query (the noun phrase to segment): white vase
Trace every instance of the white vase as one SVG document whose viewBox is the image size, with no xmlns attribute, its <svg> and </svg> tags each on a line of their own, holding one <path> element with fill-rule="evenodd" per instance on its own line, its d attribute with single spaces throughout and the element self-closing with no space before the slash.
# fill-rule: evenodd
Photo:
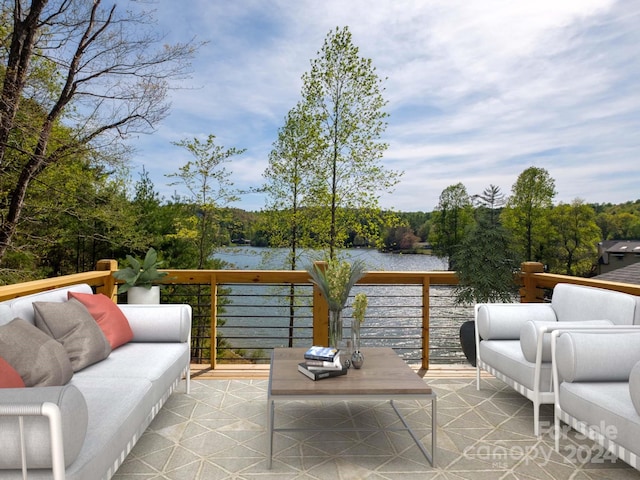
<svg viewBox="0 0 640 480">
<path fill-rule="evenodd" d="M 131 287 L 127 292 L 127 298 L 128 304 L 160 304 L 160 290 L 159 286 L 153 286 L 149 289 L 142 287 Z"/>
</svg>

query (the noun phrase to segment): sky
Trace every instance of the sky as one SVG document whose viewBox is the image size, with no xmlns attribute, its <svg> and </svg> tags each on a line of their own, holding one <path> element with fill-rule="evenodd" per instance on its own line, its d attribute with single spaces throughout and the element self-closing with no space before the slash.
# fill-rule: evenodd
<svg viewBox="0 0 640 480">
<path fill-rule="evenodd" d="M 132 179 L 137 180 L 144 165 L 158 192 L 167 200 L 175 193 L 187 194 L 165 177 L 191 159 L 189 152 L 171 143 L 215 134 L 217 145 L 247 149 L 228 164 L 234 186 L 244 191 L 261 186 L 270 151 L 288 111 L 301 99 L 302 75 L 308 72 L 330 30 L 347 25 L 362 57 L 370 58 L 383 82 L 389 125 L 380 140 L 390 144 L 381 162 L 385 168 L 405 172 L 392 194 L 380 194 L 380 207 L 402 211 L 433 211 L 441 193 L 447 187 L 462 182 L 471 196 L 494 184 L 507 196 L 520 173 L 532 166 L 546 169 L 556 185 L 555 203 L 568 203 L 578 198 L 590 203 L 620 203 L 640 199 L 640 3 L 636 0 L 231 0 L 159 0 L 155 6 L 158 23 L 168 42 L 183 42 L 193 38 L 207 43 L 195 54 L 190 78 L 174 83 L 170 93 L 171 113 L 152 134 L 131 139 L 135 151 L 131 163 Z M 231 206 L 258 212 L 266 201 L 260 194 L 247 194 Z"/>
</svg>

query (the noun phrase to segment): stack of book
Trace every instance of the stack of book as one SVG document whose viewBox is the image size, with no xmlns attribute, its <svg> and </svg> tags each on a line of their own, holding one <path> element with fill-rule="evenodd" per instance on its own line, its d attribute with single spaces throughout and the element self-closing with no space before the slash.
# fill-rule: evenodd
<svg viewBox="0 0 640 480">
<path fill-rule="evenodd" d="M 304 357 L 305 361 L 298 364 L 298 370 L 309 378 L 315 381 L 320 379 L 333 377 L 347 374 L 348 368 L 343 366 L 340 360 L 340 351 L 334 348 L 317 346 L 313 346 L 305 352 Z"/>
</svg>

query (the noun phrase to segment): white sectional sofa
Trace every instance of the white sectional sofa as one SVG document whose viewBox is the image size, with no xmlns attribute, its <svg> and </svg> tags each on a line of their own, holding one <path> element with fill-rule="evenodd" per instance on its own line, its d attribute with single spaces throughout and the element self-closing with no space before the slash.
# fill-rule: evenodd
<svg viewBox="0 0 640 480">
<path fill-rule="evenodd" d="M 187 392 L 189 388 L 191 309 L 189 305 L 118 305 L 113 313 L 122 312 L 127 321 L 118 325 L 127 330 L 123 344 L 112 347 L 113 338 L 120 335 L 104 317 L 95 317 L 94 323 L 99 325 L 107 345 L 95 331 L 95 325 L 86 320 L 85 312 L 95 316 L 97 309 L 87 308 L 77 316 L 78 305 L 108 298 L 93 296 L 89 285 L 76 285 L 19 298 L 0 304 L 0 359 L 10 357 L 16 363 L 21 356 L 28 358 L 30 370 L 22 363 L 20 374 L 25 384 L 34 382 L 40 386 L 20 388 L 0 388 L 0 474 L 3 480 L 22 479 L 25 470 L 29 479 L 101 480 L 111 478 L 174 389 L 184 376 Z M 93 329 L 91 334 L 82 334 L 80 342 L 70 341 L 79 322 Z M 59 337 L 49 340 L 34 329 L 34 325 L 53 335 Z M 107 357 L 98 361 L 86 352 L 88 343 L 91 351 Z M 35 338 L 43 341 L 31 351 L 26 345 Z M 68 300 L 70 291 L 83 301 Z M 72 369 L 70 378 L 65 352 Z M 105 306 L 110 304 L 102 302 L 97 310 Z M 74 327 L 61 333 L 69 324 Z M 83 322 L 75 321 L 82 316 Z M 21 336 L 23 330 L 29 334 Z"/>
<path fill-rule="evenodd" d="M 640 469 L 640 333 L 623 329 L 615 331 L 588 331 L 554 332 L 553 347 L 555 402 L 554 412 L 556 450 L 560 452 L 560 442 L 563 437 L 560 420 L 566 423 L 636 469 Z"/>
<path fill-rule="evenodd" d="M 539 413 L 541 404 L 554 404 L 552 373 L 550 332 L 557 330 L 599 328 L 618 325 L 623 326 L 640 325 L 640 298 L 623 293 L 596 288 L 569 284 L 557 284 L 554 289 L 551 303 L 525 304 L 478 304 L 475 309 L 476 319 L 477 388 L 480 389 L 480 370 L 486 370 L 534 402 L 534 434 L 539 435 Z"/>
</svg>

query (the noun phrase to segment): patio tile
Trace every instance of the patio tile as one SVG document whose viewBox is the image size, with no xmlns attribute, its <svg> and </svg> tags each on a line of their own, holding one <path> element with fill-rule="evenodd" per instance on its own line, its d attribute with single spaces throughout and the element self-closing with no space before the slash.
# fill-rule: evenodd
<svg viewBox="0 0 640 480">
<path fill-rule="evenodd" d="M 223 479 L 298 480 L 355 479 L 388 480 L 479 480 L 488 479 L 517 480 L 566 478 L 572 480 L 640 480 L 640 473 L 620 460 L 599 457 L 596 461 L 579 462 L 570 455 L 578 448 L 588 451 L 594 446 L 571 431 L 561 440 L 561 453 L 555 452 L 551 434 L 552 408 L 542 408 L 543 434 L 540 438 L 533 436 L 533 404 L 495 379 L 483 379 L 481 391 L 476 390 L 474 378 L 438 379 L 428 380 L 438 394 L 438 447 L 436 467 L 430 467 L 407 432 L 279 432 L 274 435 L 273 469 L 267 470 L 266 393 L 268 382 L 264 380 L 192 380 L 191 395 L 176 391 L 139 441 L 114 478 L 118 480 L 212 480 Z M 316 402 L 312 403 L 282 402 L 277 405 L 277 426 L 328 426 L 397 427 L 399 422 L 387 402 Z M 431 430 L 430 403 L 408 401 L 395 403 L 425 445 L 430 446 Z"/>
</svg>

